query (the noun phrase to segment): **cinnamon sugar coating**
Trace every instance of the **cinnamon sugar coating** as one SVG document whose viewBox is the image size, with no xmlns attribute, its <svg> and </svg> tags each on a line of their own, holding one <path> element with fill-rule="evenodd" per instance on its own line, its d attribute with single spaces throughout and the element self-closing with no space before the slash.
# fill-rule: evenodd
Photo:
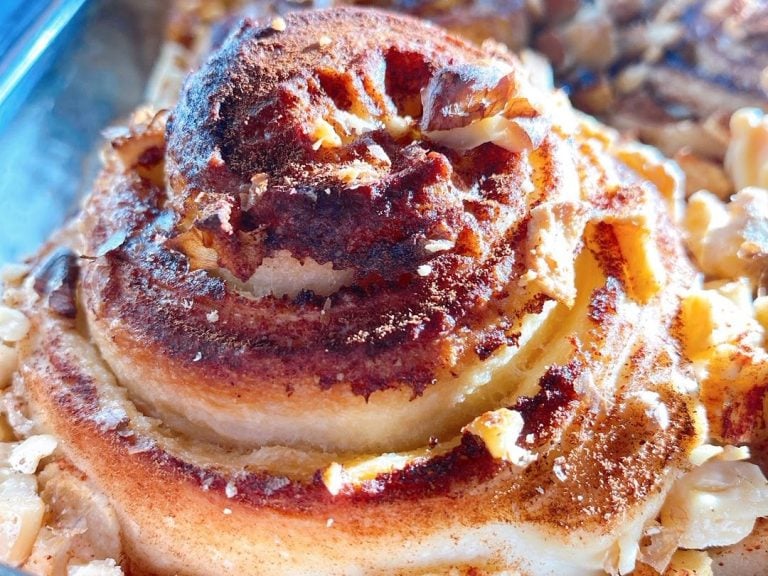
<svg viewBox="0 0 768 576">
<path fill-rule="evenodd" d="M 694 274 L 667 212 L 682 193 L 665 165 L 571 108 L 561 95 L 536 91 L 515 58 L 502 50 L 483 51 L 417 20 L 372 11 L 342 9 L 290 14 L 283 22 L 247 20 L 187 83 L 179 104 L 169 115 L 138 115 L 107 152 L 105 168 L 80 217 L 79 265 L 61 268 L 59 256 L 37 268 L 39 298 L 28 307 L 32 331 L 21 352 L 21 370 L 35 418 L 61 438 L 65 455 L 108 494 L 121 519 L 129 564 L 135 572 L 198 574 L 214 569 L 245 574 L 398 573 L 517 570 L 522 574 L 591 574 L 627 572 L 637 560 L 639 539 L 675 481 L 692 466 L 688 457 L 703 437 L 689 369 L 670 330 Z M 76 313 L 57 304 L 50 278 L 58 274 Z"/>
</svg>

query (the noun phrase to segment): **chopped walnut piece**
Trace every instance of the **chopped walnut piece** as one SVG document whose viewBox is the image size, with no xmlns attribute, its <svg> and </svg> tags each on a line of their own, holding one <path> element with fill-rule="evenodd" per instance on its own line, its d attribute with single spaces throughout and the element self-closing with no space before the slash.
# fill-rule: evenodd
<svg viewBox="0 0 768 576">
<path fill-rule="evenodd" d="M 537 459 L 537 455 L 517 445 L 524 423 L 522 415 L 518 411 L 503 408 L 485 413 L 475 419 L 462 430 L 480 438 L 488 451 L 494 458 L 507 461 L 519 467 L 524 468 Z"/>
<path fill-rule="evenodd" d="M 732 138 L 726 156 L 726 167 L 737 189 L 753 186 L 768 188 L 768 115 L 757 109 L 742 109 L 733 114 L 730 123 Z"/>
<path fill-rule="evenodd" d="M 0 562 L 16 566 L 22 565 L 29 555 L 42 525 L 45 511 L 45 504 L 38 494 L 37 481 L 34 474 L 41 459 L 50 455 L 56 447 L 56 441 L 50 436 L 32 436 L 22 442 L 8 443 L 0 443 Z"/>
<path fill-rule="evenodd" d="M 421 129 L 426 137 L 439 144 L 459 150 L 469 150 L 487 142 L 491 142 L 513 152 L 538 148 L 551 127 L 549 122 L 540 117 L 536 109 L 529 100 L 520 95 L 518 83 L 514 73 L 507 72 L 505 66 L 483 67 L 466 65 L 444 68 L 433 77 L 422 94 L 423 115 L 421 121 Z"/>
<path fill-rule="evenodd" d="M 119 527 L 116 515 L 105 496 L 94 489 L 81 474 L 65 463 L 55 462 L 48 465 L 38 476 L 42 487 L 41 496 L 47 507 L 47 523 L 40 532 L 29 557 L 23 568 L 35 574 L 62 574 L 66 568 L 66 574 L 96 574 L 100 576 L 122 575 L 122 572 L 113 559 L 120 559 L 122 552 Z"/>
<path fill-rule="evenodd" d="M 728 204 L 724 204 L 713 194 L 707 191 L 696 192 L 689 200 L 685 223 L 688 245 L 702 271 L 710 277 L 719 278 L 749 277 L 755 286 L 759 283 L 768 263 L 768 190 L 760 188 L 746 188 L 737 193 Z"/>
<path fill-rule="evenodd" d="M 35 477 L 30 474 L 21 474 L 8 469 L 0 469 L 0 562 L 14 566 L 18 566 L 24 562 L 29 554 L 42 524 L 45 506 L 37 493 L 37 483 Z"/>
<path fill-rule="evenodd" d="M 579 246 L 587 218 L 582 206 L 575 202 L 545 203 L 531 210 L 531 224 L 529 228 L 529 245 L 533 247 L 529 253 L 525 255 L 528 273 L 527 280 L 547 295 L 569 306 L 573 305 L 576 295 L 574 256 Z"/>
<path fill-rule="evenodd" d="M 26 316 L 21 312 L 15 309 L 4 306 L 0 306 L 0 340 L 10 343 L 16 342 L 24 338 L 30 329 L 30 323 Z"/>
<path fill-rule="evenodd" d="M 750 533 L 757 518 L 768 515 L 768 484 L 757 465 L 743 462 L 710 461 L 688 473 L 676 482 L 661 511 L 662 525 L 679 533 L 679 547 L 699 549 L 735 544 Z"/>
<path fill-rule="evenodd" d="M 675 159 L 685 174 L 685 189 L 687 197 L 700 190 L 707 189 L 723 201 L 727 200 L 734 191 L 733 184 L 720 163 L 714 162 L 704 158 L 687 150 L 682 150 L 675 155 Z"/>
</svg>

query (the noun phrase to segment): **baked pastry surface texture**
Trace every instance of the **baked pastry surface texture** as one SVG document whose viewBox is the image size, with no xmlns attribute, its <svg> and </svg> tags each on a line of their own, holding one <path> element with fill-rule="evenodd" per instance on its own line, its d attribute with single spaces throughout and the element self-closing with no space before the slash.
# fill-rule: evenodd
<svg viewBox="0 0 768 576">
<path fill-rule="evenodd" d="M 18 387 L 35 430 L 55 437 L 64 463 L 98 489 L 114 512 L 122 566 L 134 574 L 420 574 L 424 573 L 627 574 L 641 563 L 662 572 L 678 549 L 731 545 L 751 532 L 755 518 L 768 513 L 765 477 L 740 449 L 710 446 L 693 367 L 684 353 L 690 320 L 680 310 L 697 277 L 674 226 L 683 186 L 672 163 L 572 110 L 564 95 L 534 88 L 516 58 L 500 47 L 478 48 L 421 21 L 371 10 L 304 11 L 266 22 L 246 20 L 186 83 L 171 113 L 139 112 L 105 152 L 105 168 L 73 228 L 42 252 L 34 272 L 16 282 L 17 305 L 30 325 L 19 345 Z M 751 509 L 727 511 L 729 498 L 748 499 Z"/>
</svg>

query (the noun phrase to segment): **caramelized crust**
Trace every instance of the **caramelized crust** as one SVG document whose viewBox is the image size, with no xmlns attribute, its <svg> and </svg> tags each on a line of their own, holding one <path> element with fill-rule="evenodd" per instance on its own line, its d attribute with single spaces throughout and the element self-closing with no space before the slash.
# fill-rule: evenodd
<svg viewBox="0 0 768 576">
<path fill-rule="evenodd" d="M 291 415 L 298 404 L 319 411 L 318 434 L 310 435 L 314 444 L 328 449 L 413 448 L 433 434 L 455 433 L 470 413 L 491 403 L 456 375 L 475 369 L 496 350 L 517 339 L 525 318 L 542 312 L 546 300 L 573 300 L 573 262 L 587 214 L 569 144 L 530 103 L 525 77 L 511 56 L 486 54 L 434 28 L 407 19 L 363 11 L 300 12 L 288 18 L 285 31 L 249 22 L 194 77 L 168 124 L 168 186 L 124 171 L 120 160 L 104 175 L 86 209 L 86 253 L 103 256 L 85 268 L 83 291 L 96 342 L 135 395 L 161 415 L 177 415 L 176 389 L 186 389 L 206 406 L 191 417 L 222 441 L 306 443 L 306 438 L 295 439 L 290 415 L 281 432 L 272 432 L 244 411 L 236 431 L 223 431 L 225 424 L 207 422 L 212 404 L 220 416 L 227 411 L 216 398 L 228 397 L 265 415 L 280 406 Z M 429 139 L 487 118 L 501 118 L 523 143 L 517 151 L 487 141 L 464 151 Z M 270 260 L 286 254 L 295 271 L 287 293 L 254 294 L 253 286 Z M 345 277 L 342 287 L 321 294 L 302 284 L 303 269 L 311 265 Z M 326 126 L 340 141 L 317 147 L 316 126 Z M 539 122 L 536 149 L 516 121 Z M 363 419 L 371 433 L 350 437 L 344 428 Z M 331 30 L 338 50 L 316 43 L 317 33 Z M 441 382 L 422 408 L 408 401 Z M 541 247 L 540 226 L 563 229 Z M 141 137 L 151 142 L 163 119 L 156 117 Z M 414 26 L 433 41 L 421 49 Z M 358 31 L 376 26 L 380 33 L 369 38 Z M 326 439 L 323 421 L 339 431 Z M 364 175 L 347 179 L 350 170 Z M 451 410 L 461 402 L 460 416 Z"/>
<path fill-rule="evenodd" d="M 82 214 L 81 260 L 62 252 L 37 272 L 39 298 L 26 310 L 34 326 L 21 351 L 21 372 L 36 419 L 60 437 L 67 456 L 108 494 L 121 519 L 132 571 L 159 574 L 318 574 L 516 571 L 522 574 L 593 574 L 627 572 L 635 563 L 639 538 L 701 439 L 689 371 L 669 330 L 694 275 L 665 211 L 680 192 L 663 166 L 571 109 L 561 96 L 536 92 L 511 54 L 484 52 L 419 21 L 370 11 L 343 9 L 290 14 L 283 22 L 245 22 L 188 82 L 178 107 L 169 115 L 138 116 L 106 154 L 106 167 Z"/>
</svg>

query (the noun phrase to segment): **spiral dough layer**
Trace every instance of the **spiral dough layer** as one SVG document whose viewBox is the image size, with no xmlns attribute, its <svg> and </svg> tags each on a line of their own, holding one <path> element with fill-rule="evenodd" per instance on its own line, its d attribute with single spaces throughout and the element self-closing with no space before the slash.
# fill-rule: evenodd
<svg viewBox="0 0 768 576">
<path fill-rule="evenodd" d="M 677 193 L 675 177 L 649 153 L 574 112 L 561 95 L 536 91 L 514 57 L 496 46 L 479 49 L 417 20 L 372 11 L 340 9 L 302 12 L 266 24 L 246 20 L 188 81 L 171 115 L 136 115 L 128 130 L 112 139 L 102 174 L 81 215 L 81 243 L 50 255 L 36 272 L 32 335 L 23 348 L 21 369 L 35 416 L 60 438 L 67 456 L 106 492 L 119 515 L 132 571 L 156 574 L 354 574 L 516 570 L 521 574 L 597 574 L 634 567 L 643 526 L 656 515 L 671 484 L 684 470 L 701 434 L 673 326 L 680 295 L 694 277 L 666 214 Z"/>
</svg>

